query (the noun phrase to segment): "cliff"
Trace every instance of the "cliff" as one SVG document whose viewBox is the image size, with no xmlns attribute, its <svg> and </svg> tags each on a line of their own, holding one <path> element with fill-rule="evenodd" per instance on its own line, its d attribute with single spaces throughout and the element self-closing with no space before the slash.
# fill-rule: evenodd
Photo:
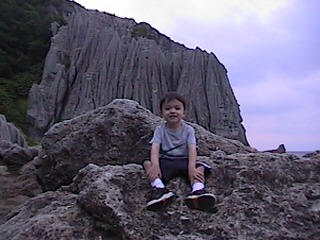
<svg viewBox="0 0 320 240">
<path fill-rule="evenodd" d="M 240 140 L 244 144 L 248 145 L 237 101 L 233 92 L 227 76 L 227 71 L 213 53 L 208 53 L 198 48 L 194 49 L 188 49 L 183 45 L 175 42 L 152 27 L 147 23 L 137 23 L 132 19 L 120 18 L 110 14 L 86 9 L 74 2 L 65 1 L 59 8 L 51 7 L 52 14 L 60 14 L 64 20 L 64 24 L 52 23 L 52 31 L 51 46 L 47 54 L 41 84 L 34 84 L 29 93 L 29 105 L 27 114 L 28 120 L 31 125 L 30 131 L 33 136 L 40 139 L 47 130 L 55 123 L 78 116 L 90 110 L 96 109 L 109 103 L 116 98 L 123 98 L 135 100 L 157 115 L 159 100 L 164 93 L 170 90 L 178 91 L 188 99 L 188 115 L 187 120 L 197 123 L 214 133 L 227 138 Z"/>
<path fill-rule="evenodd" d="M 9 122 L 7 122 L 6 118 L 4 115 L 0 114 L 0 141 L 5 141 L 10 142 L 14 144 L 16 144 L 21 147 L 27 147 L 28 145 L 24 137 L 22 132 L 13 124 Z"/>
</svg>

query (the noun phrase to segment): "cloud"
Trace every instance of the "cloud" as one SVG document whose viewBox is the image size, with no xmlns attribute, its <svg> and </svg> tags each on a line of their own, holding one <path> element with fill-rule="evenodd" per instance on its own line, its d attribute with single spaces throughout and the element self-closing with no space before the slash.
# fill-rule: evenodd
<svg viewBox="0 0 320 240">
<path fill-rule="evenodd" d="M 103 10 L 109 13 L 113 13 L 121 17 L 133 18 L 138 22 L 143 21 L 151 23 L 155 28 L 170 28 L 175 22 L 175 18 L 186 18 L 206 22 L 215 22 L 221 19 L 229 18 L 236 22 L 241 22 L 245 15 L 254 15 L 262 21 L 269 19 L 272 12 L 281 7 L 288 4 L 289 0 L 270 0 L 266 1 L 256 0 L 237 1 L 229 0 L 222 1 L 218 0 L 203 0 L 199 1 L 189 0 L 137 0 L 133 1 L 123 0 L 110 0 L 106 1 L 96 0 L 77 0 L 77 2 L 90 9 L 98 9 Z"/>
<path fill-rule="evenodd" d="M 259 109 L 268 114 L 272 113 L 277 114 L 285 109 L 288 111 L 294 109 L 294 110 L 301 109 L 301 110 L 314 109 L 320 103 L 316 93 L 320 91 L 320 86 L 319 82 L 320 76 L 320 68 L 302 78 L 298 77 L 288 77 L 287 75 L 279 76 L 272 74 L 263 81 L 257 81 L 250 84 L 238 86 L 234 89 L 242 100 L 242 105 L 250 105 L 250 109 L 251 113 L 259 113 Z"/>
<path fill-rule="evenodd" d="M 276 147 L 277 144 L 284 143 L 290 151 L 302 151 L 319 149 L 320 137 L 320 126 L 319 122 L 320 110 L 319 106 L 320 102 L 319 94 L 320 92 L 320 86 L 319 82 L 320 76 L 320 68 L 301 78 L 287 79 L 285 75 L 277 77 L 273 76 L 262 82 L 256 82 L 248 86 L 243 86 L 234 90 L 239 94 L 237 100 L 241 102 L 241 111 L 245 117 L 244 121 L 247 131 L 247 136 L 250 142 L 257 148 L 261 150 Z"/>
<path fill-rule="evenodd" d="M 221 62 L 225 64 L 229 72 L 230 79 L 233 85 L 240 84 L 244 82 L 258 81 L 266 77 L 272 72 L 282 72 L 293 76 L 298 75 L 302 76 L 319 65 L 320 59 L 320 48 L 316 47 L 320 41 L 320 28 L 316 26 L 317 22 L 313 16 L 314 9 L 318 9 L 316 5 L 320 6 L 320 2 L 315 5 L 302 3 L 299 1 L 286 2 L 269 12 L 268 17 L 262 18 L 256 13 L 240 12 L 241 16 L 241 20 L 237 21 L 235 17 L 222 18 L 216 21 L 204 21 L 200 19 L 180 18 L 176 18 L 174 27 L 167 32 L 175 41 L 182 42 L 187 46 L 193 48 L 197 46 L 207 51 L 215 53 Z M 310 18 L 304 17 L 310 13 Z M 253 67 L 259 63 L 260 67 Z M 264 3 L 267 1 L 260 1 L 259 2 Z"/>
</svg>

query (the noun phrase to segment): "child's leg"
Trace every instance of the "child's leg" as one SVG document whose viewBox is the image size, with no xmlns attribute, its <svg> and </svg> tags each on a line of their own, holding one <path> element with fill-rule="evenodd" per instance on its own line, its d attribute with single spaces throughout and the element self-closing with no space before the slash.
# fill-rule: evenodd
<svg viewBox="0 0 320 240">
<path fill-rule="evenodd" d="M 203 189 L 204 187 L 206 177 L 210 174 L 211 170 L 211 166 L 206 163 L 207 162 L 199 161 L 197 159 L 196 164 L 196 169 L 201 173 L 203 177 L 203 181 L 201 181 L 194 179 L 190 179 L 191 186 L 193 186 L 195 184 L 199 183 L 203 184 L 202 187 Z"/>
<path fill-rule="evenodd" d="M 205 188 L 204 181 L 200 181 L 196 179 L 192 178 L 191 177 L 190 181 L 192 189 L 192 192 L 194 192 L 198 190 L 204 189 Z M 205 176 L 205 170 L 204 166 L 200 165 L 196 168 L 202 175 L 204 180 Z"/>
<path fill-rule="evenodd" d="M 188 207 L 192 209 L 196 209 L 206 211 L 211 211 L 213 208 L 216 201 L 216 197 L 212 194 L 207 192 L 205 189 L 205 178 L 209 173 L 211 168 L 210 166 L 206 164 L 201 162 L 197 162 L 196 167 L 197 170 L 201 173 L 203 177 L 203 181 L 200 181 L 196 179 L 190 179 L 191 187 L 192 185 L 192 190 L 190 194 L 186 197 L 185 202 Z"/>
<path fill-rule="evenodd" d="M 175 194 L 167 189 L 164 184 L 162 180 L 159 178 L 157 178 L 152 181 L 148 180 L 151 182 L 151 185 L 154 189 L 152 194 L 148 200 L 147 201 L 147 210 L 153 211 L 157 211 L 162 209 L 170 204 L 174 200 L 175 196 Z M 150 160 L 144 160 L 142 164 L 145 171 L 147 173 L 149 172 L 152 166 L 152 164 Z M 162 168 L 161 171 L 163 173 Z"/>
<path fill-rule="evenodd" d="M 152 181 L 153 180 L 147 179 L 149 180 L 152 187 L 157 188 L 165 188 L 165 186 L 163 182 L 160 178 L 157 178 Z M 144 160 L 142 164 L 146 174 L 147 173 L 150 171 L 152 165 L 150 160 Z"/>
<path fill-rule="evenodd" d="M 146 174 L 150 169 L 151 167 L 151 161 L 149 160 L 144 160 L 142 164 L 143 167 Z"/>
</svg>

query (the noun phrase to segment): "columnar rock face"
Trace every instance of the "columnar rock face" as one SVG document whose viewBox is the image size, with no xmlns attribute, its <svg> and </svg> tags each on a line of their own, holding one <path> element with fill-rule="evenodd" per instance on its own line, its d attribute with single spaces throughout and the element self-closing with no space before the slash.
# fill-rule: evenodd
<svg viewBox="0 0 320 240">
<path fill-rule="evenodd" d="M 22 133 L 19 129 L 14 126 L 14 124 L 7 122 L 6 118 L 4 115 L 0 114 L 0 141 L 4 141 L 19 145 L 21 147 L 28 147 L 28 145 Z"/>
<path fill-rule="evenodd" d="M 0 168 L 2 163 L 5 163 L 11 165 L 19 166 L 24 164 L 29 161 L 37 154 L 37 150 L 33 148 L 29 148 L 26 140 L 23 134 L 13 123 L 7 122 L 6 117 L 0 113 Z"/>
<path fill-rule="evenodd" d="M 125 98 L 135 100 L 154 113 L 158 113 L 158 103 L 163 94 L 170 90 L 177 91 L 186 97 L 188 101 L 188 113 L 187 120 L 197 123 L 215 134 L 240 141 L 248 146 L 237 101 L 230 85 L 225 67 L 221 64 L 213 53 L 208 53 L 198 48 L 190 50 L 183 45 L 173 41 L 146 23 L 137 23 L 132 19 L 120 18 L 110 14 L 85 9 L 74 2 L 65 2 L 59 11 L 65 19 L 66 25 L 60 25 L 56 22 L 52 24 L 52 33 L 51 46 L 47 55 L 41 83 L 33 86 L 29 95 L 28 119 L 32 125 L 31 132 L 34 137 L 41 137 L 53 124 L 79 115 L 107 104 L 116 98 Z"/>
</svg>

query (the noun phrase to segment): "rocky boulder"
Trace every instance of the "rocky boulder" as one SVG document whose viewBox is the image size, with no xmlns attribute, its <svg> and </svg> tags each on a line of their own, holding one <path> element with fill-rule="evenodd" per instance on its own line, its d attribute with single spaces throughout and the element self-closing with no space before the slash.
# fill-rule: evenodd
<svg viewBox="0 0 320 240">
<path fill-rule="evenodd" d="M 196 124 L 192 124 L 196 130 L 199 158 L 206 161 L 213 169 L 206 181 L 207 190 L 217 195 L 218 201 L 213 212 L 204 212 L 188 209 L 183 200 L 190 190 L 184 179 L 177 178 L 169 182 L 168 188 L 176 193 L 177 198 L 169 207 L 159 212 L 147 212 L 145 203 L 151 189 L 139 161 L 149 155 L 149 142 L 152 132 L 161 119 L 135 101 L 123 99 L 115 99 L 109 104 L 72 119 L 55 124 L 45 135 L 36 158 L 19 168 L 19 174 L 15 175 L 12 167 L 0 166 L 0 240 L 14 239 L 18 240 L 31 239 L 90 239 L 113 240 L 168 239 L 188 240 L 222 239 L 231 240 L 244 239 L 249 240 L 264 239 L 317 240 L 320 234 L 320 160 L 318 152 L 307 158 L 299 158 L 294 155 L 265 152 L 259 152 L 235 140 L 227 139 L 209 132 Z M 40 184 L 45 193 L 40 193 L 40 189 L 35 180 L 36 175 Z"/>
<path fill-rule="evenodd" d="M 0 193 L 0 220 L 5 215 L 27 200 L 41 192 L 41 189 L 36 180 L 35 168 L 32 160 L 38 155 L 40 147 L 29 147 L 22 133 L 14 124 L 7 122 L 4 115 L 0 115 Z"/>
<path fill-rule="evenodd" d="M 89 163 L 95 163 L 99 165 L 112 164 L 125 164 L 131 162 L 137 162 L 148 156 L 148 140 L 152 133 L 152 128 L 147 124 L 152 124 L 152 119 L 157 118 L 152 113 L 135 102 L 128 100 L 115 100 L 115 104 L 111 103 L 107 106 L 92 111 L 78 117 L 55 124 L 44 136 L 42 142 L 42 146 L 46 153 L 46 157 L 39 168 L 38 175 L 39 180 L 44 190 L 54 190 L 64 184 L 69 184 L 78 171 Z M 162 121 L 158 117 L 157 121 Z"/>
<path fill-rule="evenodd" d="M 320 158 L 320 150 L 316 150 L 316 151 L 306 154 L 302 157 L 306 158 Z"/>
<path fill-rule="evenodd" d="M 273 149 L 262 151 L 265 152 L 276 153 L 283 154 L 281 153 L 286 153 L 286 149 L 284 145 L 285 144 L 280 144 L 277 149 Z"/>
<path fill-rule="evenodd" d="M 145 210 L 145 201 L 150 188 L 144 175 L 141 165 L 133 164 L 99 166 L 95 164 L 89 164 L 77 174 L 70 185 L 63 187 L 56 191 L 43 193 L 32 199 L 5 217 L 0 229 L 1 239 L 100 239 L 105 240 L 110 239 L 125 240 L 158 239 L 167 240 L 172 239 L 185 240 L 226 239 L 231 240 L 244 239 L 249 240 L 268 239 L 314 240 L 319 239 L 320 211 L 320 159 L 301 160 L 293 155 L 286 154 L 260 153 L 240 153 L 225 155 L 217 154 L 213 152 L 211 157 L 203 157 L 213 168 L 213 172 L 207 179 L 207 189 L 217 195 L 218 201 L 215 212 L 208 213 L 189 209 L 184 203 L 184 198 L 190 189 L 183 179 L 174 179 L 167 186 L 178 195 L 175 202 L 163 211 L 157 212 L 150 212 Z M 217 160 L 214 156 L 220 156 Z"/>
<path fill-rule="evenodd" d="M 28 147 L 28 145 L 23 134 L 13 123 L 7 122 L 6 118 L 4 115 L 0 114 L 0 141 L 5 141 L 10 142 L 14 144 L 16 144 L 21 147 Z"/>
<path fill-rule="evenodd" d="M 46 157 L 40 165 L 38 172 L 38 178 L 43 190 L 54 190 L 63 185 L 67 185 L 71 183 L 72 179 L 78 172 L 82 168 L 91 162 L 101 166 L 108 164 L 115 165 L 121 165 L 131 163 L 139 163 L 144 159 L 149 157 L 150 146 L 149 142 L 151 139 L 155 126 L 162 120 L 151 112 L 133 100 L 121 99 L 115 99 L 108 105 L 86 113 L 78 117 L 55 124 L 44 136 L 42 140 L 42 147 L 46 153 Z M 241 142 L 224 138 L 207 131 L 199 125 L 190 123 L 195 127 L 198 144 L 198 151 L 199 155 L 203 155 L 210 156 L 211 152 L 219 149 L 228 154 L 237 152 L 242 153 L 257 152 L 253 148 L 245 146 Z"/>
<path fill-rule="evenodd" d="M 22 204 L 42 192 L 41 186 L 37 183 L 35 171 L 36 170 L 34 161 L 31 161 L 22 166 L 12 165 L 8 165 L 0 161 L 0 217 L 0 223 L 2 222 L 5 215 L 14 210 Z M 0 235 L 0 239 L 2 239 L 1 234 Z"/>
<path fill-rule="evenodd" d="M 6 117 L 0 114 L 0 164 L 5 163 L 8 165 L 21 166 L 30 161 L 38 154 L 38 149 L 33 147 L 29 147 L 25 138 L 22 132 L 12 123 L 6 121 Z"/>
</svg>

